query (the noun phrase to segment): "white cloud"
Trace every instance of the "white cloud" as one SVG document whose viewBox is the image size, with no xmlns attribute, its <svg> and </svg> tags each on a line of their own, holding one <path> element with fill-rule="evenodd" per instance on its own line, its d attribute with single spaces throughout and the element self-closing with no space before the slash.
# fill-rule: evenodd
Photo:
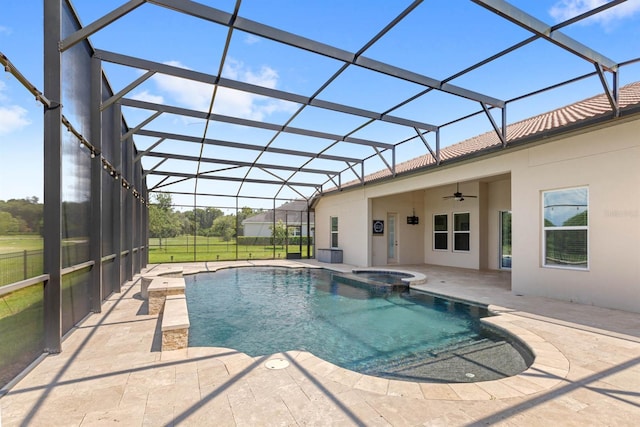
<svg viewBox="0 0 640 427">
<path fill-rule="evenodd" d="M 549 10 L 549 14 L 558 22 L 564 21 L 578 15 L 598 7 L 608 2 L 605 0 L 560 0 Z M 617 21 L 630 17 L 640 11 L 640 0 L 628 0 L 628 1 L 612 7 L 583 21 L 584 24 L 593 23 L 598 23 L 606 27 Z"/>
<path fill-rule="evenodd" d="M 18 105 L 0 105 L 0 135 L 5 135 L 15 131 L 17 131 L 31 124 L 31 121 L 27 118 L 28 112 L 25 108 Z M 7 104 L 9 104 L 10 99 L 2 93 L 6 89 L 7 85 L 4 81 L 0 80 L 0 102 Z"/>
<path fill-rule="evenodd" d="M 210 102 L 213 89 L 213 85 L 193 81 L 162 74 L 158 74 L 152 78 L 161 91 L 184 107 L 201 111 L 208 111 L 208 107 Z M 165 64 L 187 69 L 189 68 L 176 61 L 171 61 Z"/>
<path fill-rule="evenodd" d="M 143 91 L 133 95 L 131 99 L 159 104 L 163 104 L 164 102 L 164 98 L 160 95 L 155 95 L 151 94 L 147 89 Z"/>
<path fill-rule="evenodd" d="M 217 90 L 214 112 L 220 114 L 261 121 L 271 114 L 281 111 L 291 111 L 295 106 L 290 103 L 272 99 L 253 94 L 221 87 Z M 208 111 L 214 86 L 212 85 L 165 75 L 157 75 L 153 78 L 160 91 L 186 108 L 202 111 Z M 279 76 L 275 70 L 267 66 L 263 66 L 257 71 L 252 70 L 239 61 L 229 59 L 225 65 L 223 75 L 228 78 L 270 88 L 276 88 Z M 166 64 L 184 68 L 188 68 L 178 62 L 173 61 Z"/>
<path fill-rule="evenodd" d="M 246 68 L 242 62 L 229 58 L 225 64 L 223 72 L 223 75 L 232 79 L 238 80 L 253 84 L 270 88 L 275 88 L 279 77 L 277 71 L 267 66 L 262 66 L 258 74 L 249 68 Z"/>
<path fill-rule="evenodd" d="M 11 28 L 1 25 L 0 26 L 0 34 L 12 35 L 12 31 Z"/>
<path fill-rule="evenodd" d="M 252 34 L 248 34 L 244 39 L 244 43 L 248 45 L 252 45 L 260 42 L 261 40 L 260 38 Z"/>
<path fill-rule="evenodd" d="M 27 110 L 17 105 L 12 105 L 10 106 L 0 106 L 0 135 L 5 135 L 21 129 L 32 123 L 27 117 Z"/>
</svg>

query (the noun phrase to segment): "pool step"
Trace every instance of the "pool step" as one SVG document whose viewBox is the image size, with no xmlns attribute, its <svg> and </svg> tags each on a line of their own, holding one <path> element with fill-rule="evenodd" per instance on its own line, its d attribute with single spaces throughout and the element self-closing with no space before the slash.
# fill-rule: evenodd
<svg viewBox="0 0 640 427">
<path fill-rule="evenodd" d="M 414 354 L 397 359 L 391 360 L 372 369 L 368 373 L 374 374 L 385 373 L 391 373 L 414 370 L 419 367 L 436 362 L 445 360 L 452 357 L 458 357 L 486 350 L 496 346 L 498 342 L 485 338 L 479 339 L 470 339 L 459 342 L 449 346 L 418 354 Z"/>
<path fill-rule="evenodd" d="M 382 377 L 407 381 L 430 382 L 471 382 L 492 380 L 515 375 L 525 370 L 528 365 L 518 352 L 505 341 L 501 340 L 481 339 L 482 340 L 461 342 L 454 346 L 435 351 L 396 360 L 374 369 L 367 373 Z"/>
</svg>

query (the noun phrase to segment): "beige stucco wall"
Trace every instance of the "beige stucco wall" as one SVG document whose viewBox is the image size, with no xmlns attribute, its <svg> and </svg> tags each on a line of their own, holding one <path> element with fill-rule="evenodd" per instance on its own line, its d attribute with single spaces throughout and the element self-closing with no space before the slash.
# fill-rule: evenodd
<svg viewBox="0 0 640 427">
<path fill-rule="evenodd" d="M 557 143 L 542 145 L 522 152 L 526 164 L 512 172 L 513 250 L 512 290 L 516 293 L 541 295 L 571 301 L 640 312 L 640 193 L 640 121 L 635 121 L 574 136 Z M 589 247 L 590 265 L 588 271 L 580 271 L 542 267 L 541 191 L 575 186 L 587 186 L 589 190 Z"/>
<path fill-rule="evenodd" d="M 337 212 L 346 217 L 340 224 L 345 263 L 364 265 L 383 263 L 377 238 L 371 238 L 371 219 L 390 207 L 402 207 L 411 191 L 423 192 L 423 207 L 420 216 L 424 262 L 470 268 L 498 268 L 499 222 L 498 211 L 512 210 L 512 291 L 519 294 L 538 295 L 582 303 L 640 312 L 640 124 L 640 120 L 619 120 L 614 126 L 602 126 L 561 138 L 551 139 L 497 155 L 441 167 L 434 171 L 328 195 L 320 199 L 316 207 L 316 224 L 319 248 L 328 245 L 328 217 Z M 543 267 L 541 257 L 542 233 L 541 191 L 574 186 L 589 186 L 589 243 L 590 265 L 588 271 L 581 271 Z M 432 251 L 432 216 L 436 213 L 450 213 L 464 211 L 471 212 L 471 251 L 467 253 L 437 252 Z M 463 208 L 441 198 L 454 192 L 456 182 L 462 182 L 461 191 L 481 195 L 481 200 L 465 199 Z M 406 223 L 406 215 L 398 211 L 400 222 Z"/>
<path fill-rule="evenodd" d="M 397 214 L 397 228 L 396 232 L 398 256 L 398 264 L 415 264 L 422 263 L 424 258 L 424 245 L 422 237 L 424 233 L 423 196 L 423 191 L 403 193 L 396 195 L 372 199 L 372 220 L 380 219 L 385 221 L 385 235 L 373 235 L 371 222 L 369 232 L 371 236 L 371 265 L 383 265 L 387 264 L 388 251 L 387 246 L 388 232 L 389 234 L 388 214 L 393 213 Z M 412 216 L 414 212 L 419 218 L 419 225 L 407 225 L 407 216 Z"/>
<path fill-rule="evenodd" d="M 321 249 L 330 247 L 330 217 L 338 217 L 339 239 L 339 248 L 343 250 L 344 262 L 358 266 L 369 266 L 369 242 L 368 238 L 369 222 L 369 203 L 363 191 L 354 191 L 347 194 L 341 193 L 332 197 L 322 198 L 316 210 L 315 230 L 316 248 Z"/>
<path fill-rule="evenodd" d="M 456 184 L 452 184 L 431 189 L 425 191 L 426 220 L 428 221 L 424 238 L 426 247 L 424 262 L 428 264 L 432 264 L 475 269 L 479 269 L 479 250 L 480 246 L 479 231 L 479 198 L 467 198 L 463 201 L 457 201 L 453 199 L 444 199 L 444 197 L 452 195 L 456 190 Z M 453 213 L 470 212 L 470 252 L 453 252 Z M 447 214 L 448 218 L 449 239 L 449 247 L 447 251 L 433 250 L 433 216 L 438 214 Z M 461 184 L 460 190 L 463 194 L 478 195 L 479 187 L 477 182 Z"/>
</svg>

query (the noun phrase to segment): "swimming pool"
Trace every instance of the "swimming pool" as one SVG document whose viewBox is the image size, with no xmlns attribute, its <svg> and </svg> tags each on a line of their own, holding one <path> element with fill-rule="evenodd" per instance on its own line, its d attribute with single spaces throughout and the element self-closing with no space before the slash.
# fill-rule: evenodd
<svg viewBox="0 0 640 427">
<path fill-rule="evenodd" d="M 350 370 L 372 375 L 411 380 L 464 382 L 500 378 L 522 372 L 530 363 L 504 339 L 486 331 L 478 319 L 489 314 L 485 308 L 447 300 L 424 293 L 390 286 L 373 286 L 351 280 L 342 280 L 340 276 L 323 269 L 297 269 L 252 267 L 231 269 L 185 277 L 190 321 L 189 346 L 212 346 L 233 348 L 252 356 L 266 355 L 291 350 L 306 350 L 323 359 Z M 497 360 L 502 360 L 501 366 L 493 366 Z"/>
</svg>

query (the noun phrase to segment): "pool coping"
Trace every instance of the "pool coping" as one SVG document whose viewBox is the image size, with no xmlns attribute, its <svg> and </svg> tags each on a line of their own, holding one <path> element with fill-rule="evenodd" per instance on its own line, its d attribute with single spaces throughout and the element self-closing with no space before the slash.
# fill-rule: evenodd
<svg viewBox="0 0 640 427">
<path fill-rule="evenodd" d="M 468 300 L 471 303 L 487 307 L 494 316 L 482 318 L 481 322 L 493 329 L 497 329 L 514 337 L 531 352 L 534 358 L 532 364 L 524 371 L 516 375 L 496 380 L 461 383 L 447 383 L 404 381 L 381 378 L 348 370 L 318 357 L 309 352 L 297 350 L 274 354 L 267 356 L 267 361 L 283 356 L 296 361 L 316 375 L 348 387 L 381 395 L 396 396 L 407 396 L 427 400 L 446 400 L 467 401 L 490 400 L 524 397 L 547 391 L 561 384 L 568 376 L 570 364 L 568 359 L 557 347 L 539 335 L 516 323 L 522 323 L 520 318 L 509 313 L 513 310 L 504 307 Z M 369 271 L 382 272 L 394 272 L 413 275 L 408 280 L 411 289 L 434 294 L 423 287 L 427 280 L 426 275 L 408 270 L 392 268 L 365 268 L 347 269 L 335 267 L 327 267 L 297 262 L 280 261 L 276 263 L 267 261 L 250 261 L 239 262 L 224 264 L 217 262 L 213 270 L 206 262 L 204 269 L 200 267 L 187 268 L 183 269 L 183 275 L 214 272 L 224 269 L 250 267 L 319 268 L 341 272 Z M 196 357 L 189 354 L 201 355 L 209 349 L 213 352 L 232 350 L 250 358 L 250 356 L 236 350 L 218 347 L 188 347 L 182 350 L 162 351 L 163 357 Z M 265 358 L 262 356 L 251 359 Z"/>
</svg>

